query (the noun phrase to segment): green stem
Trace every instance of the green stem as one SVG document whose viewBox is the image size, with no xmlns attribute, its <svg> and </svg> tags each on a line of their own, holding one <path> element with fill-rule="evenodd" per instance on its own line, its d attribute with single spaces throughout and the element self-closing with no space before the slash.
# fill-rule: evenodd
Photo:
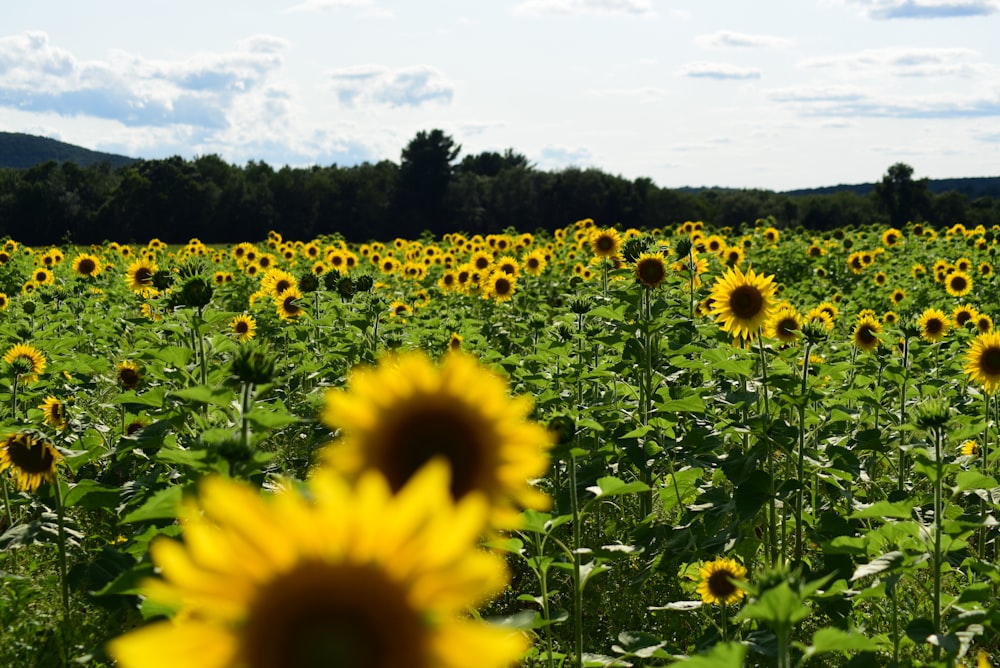
<svg viewBox="0 0 1000 668">
<path fill-rule="evenodd" d="M 70 620 L 69 593 L 67 575 L 66 539 L 64 525 L 64 509 L 61 486 L 61 482 L 57 477 L 54 482 L 56 502 L 58 534 L 57 538 L 59 554 L 59 567 L 63 613 L 64 629 L 68 632 Z"/>
<path fill-rule="evenodd" d="M 249 421 L 247 415 L 250 409 L 253 389 L 253 383 L 243 383 L 242 390 L 241 423 L 241 444 L 243 453 L 247 451 L 249 440 Z"/>
<path fill-rule="evenodd" d="M 19 374 L 15 372 L 13 377 L 11 405 L 11 416 L 16 419 L 17 415 L 17 400 L 19 381 Z"/>
<path fill-rule="evenodd" d="M 768 552 L 769 566 L 774 567 L 777 563 L 777 518 L 773 442 L 769 437 L 769 405 L 768 386 L 767 363 L 766 354 L 761 333 L 757 332 L 758 345 L 761 361 L 762 392 L 761 393 L 763 403 L 762 424 L 762 437 L 765 441 L 767 470 L 769 481 L 768 528 L 769 541 Z"/>
<path fill-rule="evenodd" d="M 793 561 L 796 565 L 801 561 L 803 549 L 803 530 L 802 523 L 804 495 L 805 423 L 805 408 L 807 399 L 808 379 L 811 346 L 811 342 L 806 342 L 803 357 L 803 367 L 801 387 L 801 396 L 798 408 L 798 440 L 797 479 L 799 483 L 795 507 L 795 536 Z"/>
<path fill-rule="evenodd" d="M 943 631 L 941 624 L 941 564 L 942 560 L 941 547 L 941 540 L 943 529 L 943 481 L 942 432 L 940 428 L 934 428 L 935 463 L 936 477 L 934 483 L 934 521 L 933 588 L 933 627 L 939 636 Z M 940 656 L 940 645 L 935 645 L 933 651 L 935 662 Z"/>
<path fill-rule="evenodd" d="M 6 475 L 0 478 L 0 484 L 2 484 L 6 521 L 8 530 L 13 527 L 13 520 Z"/>
<path fill-rule="evenodd" d="M 573 610 L 574 618 L 575 648 L 575 664 L 578 668 L 582 668 L 583 638 L 582 611 L 582 588 L 581 577 L 582 565 L 581 542 L 581 527 L 577 487 L 577 480 L 575 460 L 575 454 L 571 454 L 569 459 L 570 495 L 573 529 L 573 561 L 574 567 L 573 576 L 574 596 L 573 594 L 574 606 Z"/>
</svg>

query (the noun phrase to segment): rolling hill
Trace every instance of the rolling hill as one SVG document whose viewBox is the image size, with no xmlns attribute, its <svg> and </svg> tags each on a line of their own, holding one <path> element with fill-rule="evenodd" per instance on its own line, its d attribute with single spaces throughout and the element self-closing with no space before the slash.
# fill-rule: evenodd
<svg viewBox="0 0 1000 668">
<path fill-rule="evenodd" d="M 113 169 L 133 162 L 137 159 L 125 156 L 95 151 L 49 138 L 20 133 L 0 132 L 0 168 L 12 168 L 23 169 L 52 160 L 59 162 L 72 162 L 83 167 L 104 162 L 109 163 Z"/>
</svg>

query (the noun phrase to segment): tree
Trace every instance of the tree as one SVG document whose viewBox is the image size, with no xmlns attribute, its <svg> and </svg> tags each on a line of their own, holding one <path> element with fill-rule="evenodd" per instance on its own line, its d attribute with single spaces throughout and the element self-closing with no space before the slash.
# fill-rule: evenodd
<svg viewBox="0 0 1000 668">
<path fill-rule="evenodd" d="M 462 148 L 451 138 L 438 128 L 429 132 L 420 131 L 402 151 L 400 168 L 393 211 L 395 216 L 396 236 L 416 239 L 425 230 L 448 231 L 452 226 L 444 206 L 445 199 L 454 170 L 453 164 Z"/>
<path fill-rule="evenodd" d="M 931 196 L 927 178 L 912 180 L 913 168 L 905 163 L 896 163 L 889 168 L 887 174 L 874 187 L 874 195 L 883 213 L 888 214 L 890 226 L 901 228 L 908 222 L 917 219 L 926 219 L 931 209 Z"/>
</svg>

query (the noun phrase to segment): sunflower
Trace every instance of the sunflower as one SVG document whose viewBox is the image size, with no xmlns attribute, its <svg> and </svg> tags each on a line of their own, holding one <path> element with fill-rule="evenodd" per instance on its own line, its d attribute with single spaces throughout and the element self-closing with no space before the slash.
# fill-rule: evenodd
<svg viewBox="0 0 1000 668">
<path fill-rule="evenodd" d="M 37 267 L 33 272 L 31 276 L 31 280 L 38 285 L 52 285 L 55 281 L 54 273 L 49 269 L 45 267 Z"/>
<path fill-rule="evenodd" d="M 893 304 L 899 304 L 906 299 L 906 291 L 900 288 L 897 288 L 891 293 L 890 298 Z"/>
<path fill-rule="evenodd" d="M 1000 333 L 992 332 L 980 334 L 971 342 L 969 351 L 966 355 L 966 363 L 964 371 L 974 381 L 982 385 L 986 392 L 991 393 L 1000 387 Z"/>
<path fill-rule="evenodd" d="M 993 323 L 991 318 L 988 314 L 979 313 L 975 321 L 976 330 L 980 333 L 990 333 L 993 329 Z"/>
<path fill-rule="evenodd" d="M 635 265 L 635 274 L 637 281 L 647 288 L 655 288 L 661 284 L 665 279 L 667 274 L 666 259 L 663 254 L 659 252 L 653 253 L 643 252 L 637 259 Z"/>
<path fill-rule="evenodd" d="M 867 316 L 863 316 L 858 319 L 852 334 L 852 340 L 855 346 L 866 352 L 870 352 L 876 349 L 880 342 L 879 336 L 882 331 L 881 325 L 875 317 Z"/>
<path fill-rule="evenodd" d="M 848 258 L 848 265 L 852 272 L 856 274 L 862 273 L 866 265 L 863 260 L 861 252 L 852 252 Z"/>
<path fill-rule="evenodd" d="M 960 454 L 963 456 L 973 457 L 977 456 L 980 452 L 979 446 L 976 440 L 971 439 L 963 442 L 960 447 Z"/>
<path fill-rule="evenodd" d="M 79 253 L 72 263 L 73 272 L 78 276 L 86 278 L 92 278 L 97 276 L 101 271 L 101 264 L 99 258 L 89 253 Z"/>
<path fill-rule="evenodd" d="M 526 273 L 536 276 L 543 273 L 548 263 L 544 249 L 534 249 L 526 254 L 523 258 L 522 264 Z"/>
<path fill-rule="evenodd" d="M 884 246 L 889 247 L 895 246 L 902 238 L 902 234 L 900 230 L 896 228 L 890 228 L 882 233 L 882 241 Z"/>
<path fill-rule="evenodd" d="M 699 571 L 700 582 L 697 588 L 697 592 L 705 604 L 715 604 L 726 605 L 737 602 L 745 596 L 745 591 L 735 583 L 746 579 L 747 572 L 745 567 L 733 559 L 727 558 L 719 558 L 711 562 L 705 563 Z"/>
<path fill-rule="evenodd" d="M 983 262 L 978 266 L 978 270 L 981 276 L 985 277 L 990 276 L 993 272 L 992 265 L 988 262 Z"/>
<path fill-rule="evenodd" d="M 887 325 L 892 326 L 896 325 L 899 319 L 898 315 L 895 311 L 889 310 L 884 313 L 882 317 L 882 321 Z"/>
<path fill-rule="evenodd" d="M 453 332 L 451 335 L 447 344 L 448 351 L 458 351 L 462 349 L 463 337 L 459 334 Z"/>
<path fill-rule="evenodd" d="M 730 246 L 722 251 L 721 258 L 728 267 L 737 267 L 744 261 L 745 255 L 743 248 L 738 246 Z"/>
<path fill-rule="evenodd" d="M 68 423 L 64 404 L 56 397 L 52 395 L 48 395 L 43 400 L 39 407 L 43 414 L 43 422 L 57 429 L 62 429 L 66 427 Z"/>
<path fill-rule="evenodd" d="M 918 321 L 918 325 L 921 331 L 920 336 L 930 342 L 936 342 L 942 340 L 949 330 L 951 322 L 947 315 L 942 310 L 931 308 L 924 311 L 921 315 Z"/>
<path fill-rule="evenodd" d="M 601 230 L 595 230 L 591 235 L 589 241 L 591 249 L 594 255 L 600 258 L 610 258 L 616 256 L 620 249 L 622 241 L 619 233 L 614 227 Z"/>
<path fill-rule="evenodd" d="M 749 269 L 745 275 L 739 267 L 729 268 L 723 276 L 716 280 L 711 292 L 713 300 L 713 314 L 724 331 L 732 335 L 746 340 L 753 339 L 770 316 L 772 308 L 772 300 L 776 290 L 772 275 L 766 277 Z"/>
<path fill-rule="evenodd" d="M 0 292 L 0 310 L 5 310 L 9 305 L 9 299 L 6 293 Z"/>
<path fill-rule="evenodd" d="M 390 317 L 399 317 L 401 318 L 411 314 L 412 310 L 408 304 L 397 299 L 390 304 L 389 309 Z"/>
<path fill-rule="evenodd" d="M 261 288 L 276 298 L 279 298 L 289 289 L 297 286 L 296 278 L 288 272 L 278 268 L 272 268 L 267 270 L 261 279 Z"/>
<path fill-rule="evenodd" d="M 43 353 L 30 344 L 18 343 L 8 349 L 2 359 L 9 364 L 16 374 L 20 377 L 21 381 L 26 384 L 35 382 L 46 367 L 47 361 Z"/>
<path fill-rule="evenodd" d="M 129 266 L 126 273 L 126 282 L 131 289 L 136 292 L 140 292 L 152 287 L 152 280 L 153 276 L 158 270 L 157 265 L 148 259 L 143 258 L 133 261 Z"/>
<path fill-rule="evenodd" d="M 256 322 L 253 316 L 246 314 L 241 314 L 233 317 L 230 323 L 230 327 L 237 340 L 242 343 L 254 339 L 256 327 Z"/>
<path fill-rule="evenodd" d="M 276 307 L 277 315 L 283 320 L 292 320 L 306 313 L 299 303 L 303 295 L 297 287 L 293 286 L 282 292 L 280 296 L 272 296 Z"/>
<path fill-rule="evenodd" d="M 773 244 L 778 242 L 780 238 L 780 233 L 775 227 L 769 227 L 764 230 L 764 237 L 766 241 Z"/>
<path fill-rule="evenodd" d="M 126 390 L 133 390 L 139 386 L 143 378 L 139 367 L 136 363 L 129 360 L 124 360 L 117 365 L 116 375 L 116 379 L 119 386 Z"/>
<path fill-rule="evenodd" d="M 956 306 L 952 312 L 952 318 L 956 327 L 961 328 L 968 326 L 975 326 L 975 321 L 979 314 L 977 310 L 969 304 Z"/>
<path fill-rule="evenodd" d="M 447 469 L 439 462 L 424 469 L 396 495 L 376 473 L 365 475 L 353 487 L 329 472 L 318 471 L 308 483 L 308 493 L 284 491 L 267 500 L 247 484 L 215 476 L 201 483 L 199 499 L 181 507 L 184 543 L 166 537 L 153 540 L 149 550 L 160 577 L 143 582 L 143 593 L 152 601 L 177 610 L 173 620 L 158 621 L 110 641 L 107 651 L 121 668 L 169 665 L 210 668 L 324 665 L 348 665 L 375 668 L 461 668 L 473 657 L 477 666 L 496 668 L 512 665 L 528 647 L 523 634 L 467 617 L 466 613 L 499 592 L 510 579 L 501 559 L 476 547 L 487 509 L 478 497 L 454 505 L 447 495 Z"/>
<path fill-rule="evenodd" d="M 956 297 L 961 297 L 969 293 L 972 288 L 972 278 L 965 272 L 956 270 L 946 277 L 946 289 L 949 295 Z"/>
<path fill-rule="evenodd" d="M 29 431 L 20 431 L 7 435 L 0 443 L 0 473 L 10 468 L 18 491 L 34 492 L 43 481 L 56 482 L 56 467 L 62 456 L 51 443 Z"/>
<path fill-rule="evenodd" d="M 515 291 L 518 277 L 507 274 L 501 269 L 495 269 L 485 280 L 482 284 L 483 297 L 487 299 L 492 299 L 499 302 L 510 301 Z"/>
<path fill-rule="evenodd" d="M 788 304 L 777 307 L 767 323 L 766 330 L 767 337 L 775 338 L 784 343 L 792 343 L 797 340 L 802 326 L 801 317 L 793 306 Z"/>
<path fill-rule="evenodd" d="M 885 285 L 887 281 L 887 276 L 884 272 L 879 271 L 875 275 L 873 279 L 875 284 L 879 286 Z"/>
<path fill-rule="evenodd" d="M 533 488 L 529 481 L 543 475 L 549 466 L 550 435 L 544 427 L 529 420 L 533 403 L 529 396 L 510 398 L 507 383 L 465 352 L 449 352 L 438 366 L 420 352 L 405 353 L 374 368 L 357 368 L 349 376 L 346 390 L 328 390 L 319 419 L 329 427 L 339 429 L 339 438 L 324 450 L 323 461 L 328 465 L 352 477 L 369 468 L 383 472 L 393 489 L 401 489 L 419 468 L 434 457 L 443 456 L 449 461 L 453 473 L 451 492 L 456 501 L 473 492 L 483 492 L 490 502 L 494 527 L 517 527 L 521 508 L 547 508 L 548 498 Z"/>
</svg>

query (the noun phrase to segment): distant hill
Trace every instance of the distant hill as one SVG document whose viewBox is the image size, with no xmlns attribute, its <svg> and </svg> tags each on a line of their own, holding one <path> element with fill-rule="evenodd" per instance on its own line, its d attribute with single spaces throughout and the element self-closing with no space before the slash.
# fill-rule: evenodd
<svg viewBox="0 0 1000 668">
<path fill-rule="evenodd" d="M 931 192 L 936 194 L 952 191 L 967 195 L 970 200 L 986 196 L 1000 197 L 1000 176 L 995 177 L 980 177 L 937 179 L 928 179 L 928 186 Z M 809 189 L 800 189 L 781 193 L 792 196 L 827 195 L 847 191 L 856 193 L 863 196 L 871 193 L 874 189 L 874 183 L 864 183 L 866 184 L 842 185 L 831 186 Z"/>
<path fill-rule="evenodd" d="M 71 162 L 84 167 L 99 163 L 106 162 L 115 168 L 135 162 L 136 159 L 125 156 L 94 151 L 49 138 L 20 133 L 0 132 L 0 168 L 11 168 L 24 169 L 53 160 L 57 162 Z"/>
</svg>

